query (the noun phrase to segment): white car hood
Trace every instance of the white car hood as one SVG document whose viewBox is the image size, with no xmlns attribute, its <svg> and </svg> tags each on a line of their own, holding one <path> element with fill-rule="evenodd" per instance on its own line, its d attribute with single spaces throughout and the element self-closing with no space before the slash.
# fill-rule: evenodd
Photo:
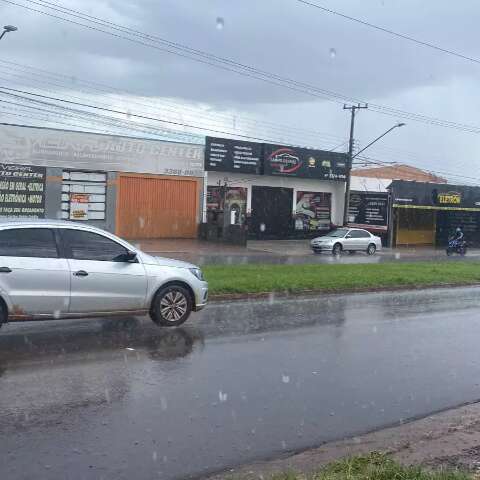
<svg viewBox="0 0 480 480">
<path fill-rule="evenodd" d="M 196 265 L 186 262 L 174 259 L 163 257 L 156 257 L 143 253 L 143 258 L 145 263 L 155 265 L 180 268 L 199 268 Z"/>
</svg>

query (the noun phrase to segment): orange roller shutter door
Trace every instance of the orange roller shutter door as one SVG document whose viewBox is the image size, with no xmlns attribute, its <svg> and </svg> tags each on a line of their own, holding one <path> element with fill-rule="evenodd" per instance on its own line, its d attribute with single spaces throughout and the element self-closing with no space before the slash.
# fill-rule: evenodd
<svg viewBox="0 0 480 480">
<path fill-rule="evenodd" d="M 116 233 L 120 236 L 127 239 L 167 238 L 195 238 L 197 234 L 197 224 L 199 201 L 199 180 L 191 177 L 171 177 L 135 174 L 120 174 L 117 186 Z"/>
</svg>

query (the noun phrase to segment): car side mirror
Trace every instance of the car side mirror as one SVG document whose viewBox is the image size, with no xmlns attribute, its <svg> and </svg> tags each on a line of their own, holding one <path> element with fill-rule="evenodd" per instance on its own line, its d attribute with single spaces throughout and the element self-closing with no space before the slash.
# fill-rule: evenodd
<svg viewBox="0 0 480 480">
<path fill-rule="evenodd" d="M 347 238 L 352 238 L 352 235 L 348 234 L 344 237 L 346 238 L 349 239 Z"/>
<path fill-rule="evenodd" d="M 130 263 L 134 263 L 137 262 L 137 253 L 132 251 L 127 251 L 126 253 L 118 255 L 114 260 L 118 262 Z"/>
<path fill-rule="evenodd" d="M 137 261 L 137 253 L 132 251 L 128 251 L 125 255 L 125 262 L 134 263 Z"/>
</svg>

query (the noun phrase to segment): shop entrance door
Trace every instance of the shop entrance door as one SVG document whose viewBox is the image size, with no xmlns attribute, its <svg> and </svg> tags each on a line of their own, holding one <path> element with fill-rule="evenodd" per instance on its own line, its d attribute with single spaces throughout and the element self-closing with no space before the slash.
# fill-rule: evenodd
<svg viewBox="0 0 480 480">
<path fill-rule="evenodd" d="M 427 209 L 407 209 L 397 208 L 397 228 L 396 245 L 413 246 L 431 246 L 435 244 L 436 220 L 436 211 Z"/>
<path fill-rule="evenodd" d="M 292 231 L 293 189 L 288 188 L 274 187 L 254 186 L 252 190 L 252 207 L 251 228 L 250 233 L 259 238 L 287 238 Z M 261 224 L 265 225 L 265 231 L 261 231 Z"/>
</svg>

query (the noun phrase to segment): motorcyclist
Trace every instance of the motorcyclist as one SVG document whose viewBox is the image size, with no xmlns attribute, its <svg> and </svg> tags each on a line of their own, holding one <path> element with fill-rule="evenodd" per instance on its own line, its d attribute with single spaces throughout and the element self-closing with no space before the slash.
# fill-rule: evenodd
<svg viewBox="0 0 480 480">
<path fill-rule="evenodd" d="M 457 243 L 459 243 L 464 240 L 464 235 L 463 231 L 461 227 L 457 227 L 455 233 L 455 239 Z"/>
</svg>

